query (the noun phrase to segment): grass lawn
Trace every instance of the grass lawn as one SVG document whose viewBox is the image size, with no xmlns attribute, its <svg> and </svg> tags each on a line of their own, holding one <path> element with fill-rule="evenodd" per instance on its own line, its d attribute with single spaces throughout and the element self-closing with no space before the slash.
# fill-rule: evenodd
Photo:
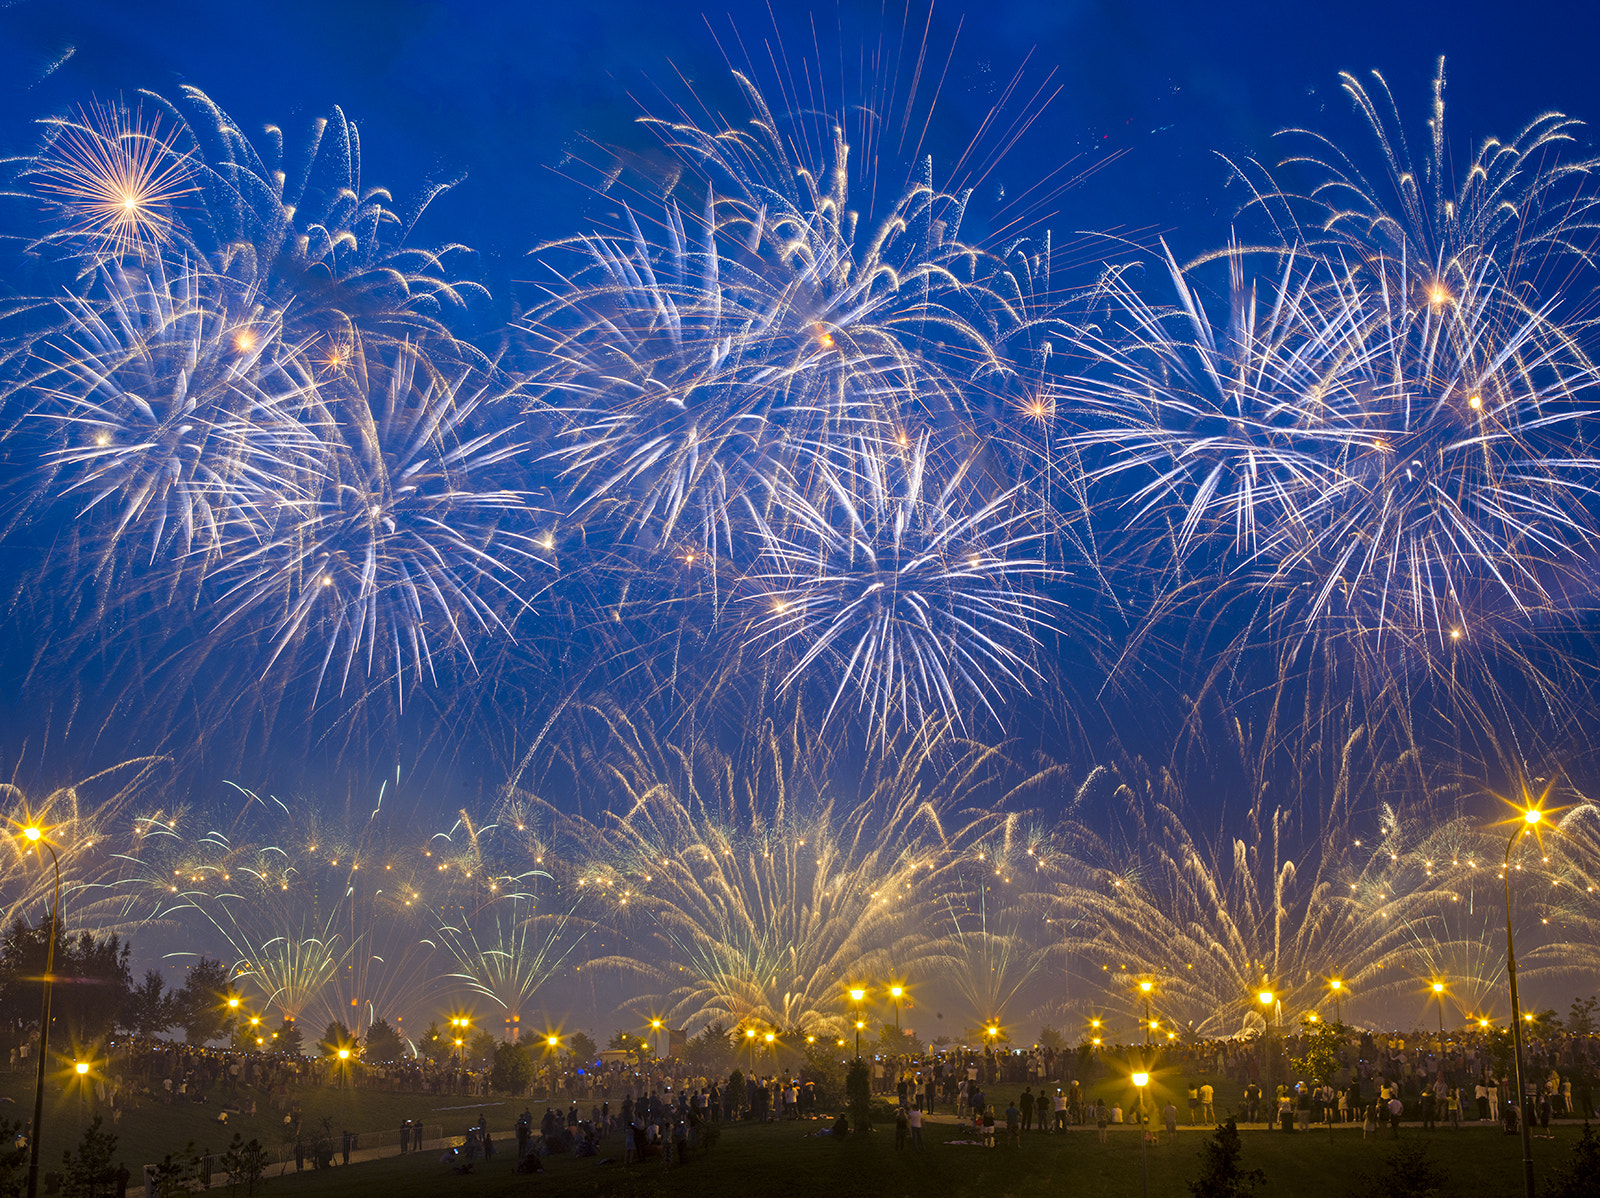
<svg viewBox="0 0 1600 1198">
<path fill-rule="evenodd" d="M 714 1150 L 683 1168 L 665 1168 L 655 1160 L 626 1167 L 560 1157 L 548 1160 L 544 1177 L 516 1176 L 508 1158 L 480 1164 L 471 1176 L 452 1176 L 433 1153 L 421 1158 L 397 1158 L 272 1180 L 268 1192 L 287 1198 L 341 1198 L 357 1193 L 406 1198 L 440 1195 L 487 1198 L 532 1192 L 600 1198 L 646 1195 L 692 1198 L 721 1193 L 872 1198 L 1010 1198 L 1014 1196 L 1114 1198 L 1140 1195 L 1140 1145 L 1131 1129 L 1114 1133 L 1103 1147 L 1092 1130 L 1058 1137 L 1031 1136 L 1020 1151 L 1001 1145 L 992 1150 L 948 1144 L 957 1134 L 951 1125 L 933 1127 L 925 1155 L 894 1151 L 892 1127 L 845 1143 L 803 1138 L 820 1123 L 728 1127 Z M 1263 1194 L 1313 1198 L 1368 1194 L 1359 1183 L 1363 1173 L 1375 1169 L 1394 1145 L 1388 1140 L 1362 1142 L 1359 1132 L 1289 1134 L 1246 1131 L 1242 1163 L 1267 1173 Z M 1451 1178 L 1443 1192 L 1455 1198 L 1500 1198 L 1520 1191 L 1520 1141 L 1472 1126 L 1459 1132 L 1402 1129 L 1402 1139 L 1428 1141 Z M 1150 1153 L 1150 1194 L 1188 1197 L 1187 1183 L 1198 1175 L 1203 1132 L 1187 1132 Z M 1560 1129 L 1554 1141 L 1535 1140 L 1536 1168 L 1542 1174 L 1553 1161 L 1565 1161 L 1579 1132 L 1571 1126 Z"/>
<path fill-rule="evenodd" d="M 727 1126 L 716 1149 L 682 1169 L 666 1169 L 657 1161 L 626 1167 L 561 1157 L 551 1158 L 544 1177 L 516 1176 L 505 1153 L 468 1176 L 452 1176 L 436 1152 L 364 1162 L 319 1173 L 270 1170 L 269 1192 L 282 1198 L 431 1197 L 489 1198 L 532 1190 L 584 1198 L 657 1194 L 690 1198 L 731 1189 L 776 1198 L 786 1195 L 891 1198 L 983 1198 L 1140 1195 L 1140 1141 L 1133 1128 L 1114 1129 L 1103 1147 L 1092 1128 L 1058 1136 L 1029 1133 L 1020 1152 L 1002 1144 L 992 1151 L 948 1143 L 962 1135 L 950 1124 L 929 1125 L 927 1154 L 896 1153 L 891 1124 L 869 1137 L 840 1143 L 805 1136 L 826 1123 Z M 1290 1135 L 1245 1128 L 1243 1165 L 1266 1172 L 1265 1195 L 1339 1198 L 1369 1192 L 1358 1185 L 1361 1175 L 1378 1167 L 1394 1146 L 1390 1140 L 1363 1141 L 1355 1128 Z M 542 1115 L 544 1102 L 492 1098 L 484 1102 L 446 1096 L 402 1095 L 379 1091 L 308 1088 L 295 1090 L 307 1127 L 323 1116 L 361 1133 L 364 1149 L 383 1131 L 392 1152 L 395 1131 L 406 1117 L 459 1132 L 483 1110 L 502 1148 L 512 1145 L 511 1127 L 524 1104 Z M 226 1128 L 215 1123 L 217 1105 L 149 1103 L 125 1113 L 117 1132 L 121 1139 L 118 1155 L 133 1171 L 190 1141 L 220 1153 L 236 1130 L 277 1150 L 283 1144 L 282 1116 L 264 1107 L 256 1118 L 231 1118 Z M 1426 1142 L 1451 1178 L 1443 1192 L 1454 1198 L 1500 1198 L 1520 1191 L 1520 1141 L 1472 1122 L 1459 1131 L 1403 1128 L 1402 1140 Z M 1173 1074 L 1152 1079 L 1158 1106 L 1173 1098 L 1182 1127 L 1175 1143 L 1151 1148 L 1149 1193 L 1187 1198 L 1187 1183 L 1197 1177 L 1204 1130 L 1188 1128 L 1184 1078 Z M 47 1091 L 42 1168 L 59 1169 L 62 1149 L 76 1140 L 82 1125 L 75 1089 L 60 1092 L 53 1083 Z M 32 1074 L 0 1072 L 0 1115 L 24 1120 L 32 1111 Z M 1569 1123 L 1533 1145 L 1540 1179 L 1556 1164 L 1566 1164 L 1580 1128 Z M 1090 1094 L 1126 1098 L 1132 1090 L 1118 1078 L 1088 1087 Z M 1237 1099 L 1237 1087 L 1219 1088 L 1216 1109 L 1223 1117 Z M 1021 1089 L 1003 1085 L 990 1095 L 998 1111 Z M 621 1141 L 613 1138 L 604 1149 L 620 1158 Z"/>
</svg>

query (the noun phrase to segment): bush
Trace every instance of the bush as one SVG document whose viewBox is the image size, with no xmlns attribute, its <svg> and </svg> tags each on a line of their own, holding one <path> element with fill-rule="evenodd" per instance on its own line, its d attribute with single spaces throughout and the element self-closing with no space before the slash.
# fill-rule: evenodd
<svg viewBox="0 0 1600 1198">
<path fill-rule="evenodd" d="M 1449 1177 L 1445 1170 L 1430 1156 L 1426 1147 L 1416 1140 L 1400 1143 L 1386 1158 L 1380 1169 L 1363 1177 L 1353 1194 L 1377 1198 L 1435 1198 L 1448 1192 Z"/>
<path fill-rule="evenodd" d="M 1202 1151 L 1202 1170 L 1198 1180 L 1188 1185 L 1192 1198 L 1249 1198 L 1265 1180 L 1265 1174 L 1259 1169 L 1245 1171 L 1240 1168 L 1241 1141 L 1235 1122 L 1230 1119 L 1204 1141 Z"/>
<path fill-rule="evenodd" d="M 850 1064 L 846 1079 L 846 1093 L 851 1120 L 857 1133 L 867 1131 L 872 1128 L 872 1105 L 870 1068 L 864 1060 L 858 1058 Z"/>
<path fill-rule="evenodd" d="M 1553 1170 L 1546 1180 L 1545 1198 L 1600 1198 L 1600 1137 L 1596 1137 L 1590 1123 L 1585 1119 L 1582 1137 L 1574 1148 L 1571 1160 L 1566 1167 Z"/>
<path fill-rule="evenodd" d="M 105 1194 L 110 1192 L 117 1173 L 112 1161 L 119 1138 L 102 1130 L 102 1116 L 96 1114 L 85 1129 L 77 1150 L 63 1152 L 64 1173 L 62 1191 L 65 1198 L 85 1198 L 92 1193 Z"/>
</svg>

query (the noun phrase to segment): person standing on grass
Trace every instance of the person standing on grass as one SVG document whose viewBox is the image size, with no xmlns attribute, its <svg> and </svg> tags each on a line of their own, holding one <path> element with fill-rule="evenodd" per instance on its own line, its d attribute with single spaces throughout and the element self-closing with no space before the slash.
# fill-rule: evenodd
<svg viewBox="0 0 1600 1198">
<path fill-rule="evenodd" d="M 1007 1107 L 1004 1112 L 1005 1116 L 1008 1136 L 1010 1143 L 1015 1147 L 1020 1147 L 1021 1111 L 1014 1100 Z"/>
<path fill-rule="evenodd" d="M 1404 1107 L 1402 1100 L 1397 1095 L 1390 1098 L 1387 1105 L 1392 1139 L 1397 1139 Z"/>
<path fill-rule="evenodd" d="M 1103 1100 L 1099 1100 L 1095 1107 L 1095 1116 L 1099 1143 L 1103 1145 L 1107 1144 L 1107 1135 L 1110 1116 Z"/>
<path fill-rule="evenodd" d="M 912 1147 L 915 1151 L 920 1152 L 924 1150 L 923 1129 L 923 1113 L 919 1106 L 913 1105 L 907 1116 L 908 1120 Z"/>
<path fill-rule="evenodd" d="M 1202 1082 L 1199 1093 L 1201 1108 L 1201 1118 L 1203 1123 L 1208 1126 L 1215 1123 L 1214 1100 L 1214 1087 L 1208 1082 Z"/>
<path fill-rule="evenodd" d="M 1067 1103 L 1058 1086 L 1057 1092 L 1053 1098 L 1054 1132 L 1066 1132 L 1066 1123 Z"/>
<path fill-rule="evenodd" d="M 1175 1138 L 1178 1119 L 1178 1109 L 1170 1100 L 1163 1109 L 1162 1114 L 1168 1137 L 1169 1146 Z"/>
<path fill-rule="evenodd" d="M 1191 1081 L 1188 1086 L 1189 1121 L 1191 1126 L 1196 1124 L 1197 1111 L 1200 1098 L 1198 1087 Z"/>
<path fill-rule="evenodd" d="M 1021 1123 L 1023 1130 L 1028 1130 L 1034 1118 L 1035 1104 L 1035 1099 L 1030 1087 L 1026 1087 L 1018 1103 L 1021 1114 Z"/>
<path fill-rule="evenodd" d="M 897 1152 L 902 1150 L 906 1147 L 909 1137 L 910 1124 L 909 1113 L 903 1105 L 896 1108 L 894 1148 Z"/>
</svg>

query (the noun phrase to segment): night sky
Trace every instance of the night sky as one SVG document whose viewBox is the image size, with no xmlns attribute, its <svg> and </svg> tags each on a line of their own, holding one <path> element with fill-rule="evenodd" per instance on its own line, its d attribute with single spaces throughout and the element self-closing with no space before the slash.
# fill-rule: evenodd
<svg viewBox="0 0 1600 1198">
<path fill-rule="evenodd" d="M 481 255 L 481 275 L 496 298 L 475 316 L 480 331 L 502 323 L 526 297 L 530 249 L 612 215 L 585 187 L 584 163 L 615 153 L 650 158 L 656 141 L 634 118 L 692 91 L 714 112 L 732 104 L 727 58 L 805 60 L 817 40 L 825 56 L 883 37 L 920 37 L 925 14 L 858 4 L 701 7 L 674 3 L 360 3 L 320 0 L 233 4 L 0 0 L 0 154 L 26 157 L 39 144 L 35 121 L 94 99 L 196 85 L 247 129 L 278 123 L 292 140 L 335 103 L 361 128 L 366 182 L 387 186 L 399 200 L 432 182 L 461 180 L 429 209 L 415 241 L 461 241 Z M 964 147 L 997 91 L 1024 63 L 1025 92 L 1052 96 L 984 185 L 986 202 L 1013 194 L 1066 163 L 1076 185 L 1052 194 L 1035 222 L 1054 230 L 1067 267 L 1092 280 L 1102 232 L 1148 246 L 1165 237 L 1181 258 L 1223 243 L 1243 198 L 1224 159 L 1276 160 L 1275 131 L 1307 125 L 1338 135 L 1357 128 L 1337 73 L 1382 72 L 1416 133 L 1438 56 L 1446 56 L 1453 134 L 1462 149 L 1493 133 L 1511 137 L 1527 119 L 1550 108 L 1600 122 L 1600 77 L 1593 68 L 1600 13 L 1593 4 L 1462 4 L 998 3 L 936 5 L 927 37 L 934 58 L 954 52 L 927 145 L 937 160 Z M 471 744 L 419 752 L 406 731 L 379 738 L 369 757 L 346 741 L 335 753 L 285 759 L 268 741 L 248 782 L 331 795 L 359 807 L 400 764 L 425 779 L 408 797 L 420 827 L 492 795 L 505 780 L 508 753 Z M 24 782 L 52 781 L 115 757 L 122 747 L 100 742 L 80 761 L 71 742 L 19 719 L 0 740 L 5 768 Z M 3 658 L 6 709 L 17 702 L 31 658 L 13 648 Z M 219 780 L 204 754 L 178 784 L 210 794 Z M 171 747 L 147 728 L 130 734 L 127 752 Z M 601 1020 L 611 1004 L 604 992 L 590 995 Z"/>
</svg>

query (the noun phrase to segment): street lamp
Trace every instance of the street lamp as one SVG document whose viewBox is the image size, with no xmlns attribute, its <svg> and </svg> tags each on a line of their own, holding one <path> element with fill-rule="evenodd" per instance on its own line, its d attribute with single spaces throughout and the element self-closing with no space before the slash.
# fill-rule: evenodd
<svg viewBox="0 0 1600 1198">
<path fill-rule="evenodd" d="M 1336 1022 L 1342 1023 L 1342 1016 L 1340 1004 L 1341 992 L 1343 988 L 1343 982 L 1336 978 L 1331 980 L 1329 984 L 1334 996 L 1336 1011 Z"/>
<path fill-rule="evenodd" d="M 58 930 L 60 883 L 59 862 L 55 851 L 37 825 L 28 825 L 22 832 L 27 840 L 46 849 L 52 857 L 55 880 L 49 928 L 46 965 L 42 985 L 41 1025 L 32 1134 L 29 1139 L 29 1168 L 27 1182 L 27 1198 L 38 1198 L 39 1152 L 41 1138 L 46 1063 L 48 1058 L 48 1045 L 53 977 L 53 959 Z"/>
<path fill-rule="evenodd" d="M 1433 992 L 1437 999 L 1438 1009 L 1439 1031 L 1442 1038 L 1443 1035 L 1443 1013 L 1445 986 L 1443 982 L 1435 981 L 1431 986 Z"/>
<path fill-rule="evenodd" d="M 1534 1172 L 1531 1151 L 1531 1131 L 1526 1116 L 1523 1071 L 1523 1052 L 1519 1001 L 1516 974 L 1509 875 L 1509 856 L 1519 837 L 1537 826 L 1542 818 L 1542 811 L 1531 806 L 1523 810 L 1521 820 L 1509 839 L 1504 859 L 1503 877 L 1506 908 L 1507 968 L 1511 1005 L 1511 1027 L 1514 1043 L 1516 1098 L 1523 1156 L 1523 1166 L 1525 1198 L 1535 1198 Z"/>
<path fill-rule="evenodd" d="M 1155 1025 L 1151 1022 L 1150 1001 L 1150 995 L 1153 989 L 1153 982 L 1149 980 L 1139 981 L 1139 988 L 1143 992 L 1145 1012 L 1145 1022 L 1146 1028 L 1145 1032 L 1147 1047 L 1150 1043 L 1150 1033 Z"/>
<path fill-rule="evenodd" d="M 78 1079 L 80 1118 L 80 1123 L 84 1116 L 84 1104 L 85 1100 L 84 1091 L 87 1084 L 90 1067 L 89 1063 L 84 1061 L 77 1061 L 73 1067 Z"/>
<path fill-rule="evenodd" d="M 855 1021 L 856 1030 L 855 1047 L 855 1058 L 859 1061 L 861 1057 L 860 1044 L 860 1034 L 864 1025 L 861 1017 L 860 1006 L 866 996 L 866 990 L 862 987 L 851 987 L 849 991 L 850 998 L 856 1006 L 857 1017 Z"/>
<path fill-rule="evenodd" d="M 1148 1175 L 1147 1158 L 1148 1132 L 1146 1128 L 1145 1107 L 1145 1088 L 1149 1081 L 1149 1074 L 1145 1072 L 1136 1072 L 1131 1075 L 1131 1079 L 1138 1091 L 1141 1129 L 1141 1170 L 1142 1190 L 1144 1198 L 1148 1198 Z"/>
<path fill-rule="evenodd" d="M 1272 1101 L 1276 1103 L 1276 1095 L 1271 1082 L 1272 1072 L 1273 1054 L 1271 1042 L 1273 1007 L 1275 996 L 1270 990 L 1264 988 L 1258 994 L 1258 1000 L 1266 1009 L 1266 1019 L 1267 1033 L 1265 1039 L 1265 1071 L 1267 1084 L 1266 1088 L 1272 1097 Z"/>
<path fill-rule="evenodd" d="M 658 1059 L 661 1055 L 660 1040 L 660 1031 L 662 1027 L 662 1020 L 658 1019 L 651 1019 L 650 1024 L 655 1034 L 655 1049 Z"/>
<path fill-rule="evenodd" d="M 896 1017 L 896 1031 L 899 1032 L 901 1028 L 901 1000 L 904 994 L 904 987 L 900 985 L 891 985 L 889 992 L 895 1003 Z"/>
</svg>

